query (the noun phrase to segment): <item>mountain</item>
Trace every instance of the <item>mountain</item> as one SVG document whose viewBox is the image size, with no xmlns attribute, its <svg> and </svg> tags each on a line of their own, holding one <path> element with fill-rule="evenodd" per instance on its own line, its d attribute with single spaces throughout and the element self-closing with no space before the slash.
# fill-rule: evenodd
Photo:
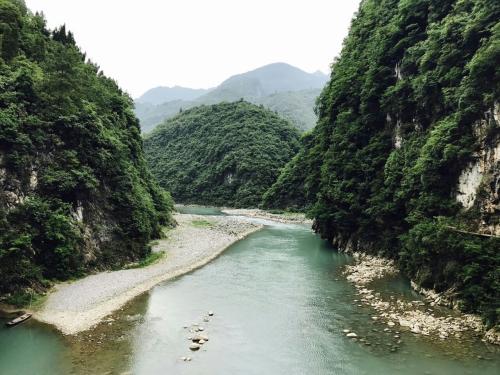
<svg viewBox="0 0 500 375">
<path fill-rule="evenodd" d="M 314 108 L 316 100 L 321 93 L 321 89 L 310 89 L 308 90 L 282 92 L 250 100 L 256 104 L 261 105 L 275 112 L 292 123 L 299 131 L 303 132 L 311 129 L 317 120 L 317 116 L 314 112 Z"/>
<path fill-rule="evenodd" d="M 312 132 L 302 139 L 302 150 L 284 169 L 278 180 L 264 196 L 264 207 L 304 207 L 315 220 L 314 229 L 339 249 L 385 255 L 396 260 L 405 274 L 419 286 L 441 292 L 451 304 L 467 312 L 480 313 L 491 327 L 500 324 L 500 200 L 500 71 L 497 66 L 500 59 L 500 2 L 484 0 L 443 1 L 423 0 L 389 1 L 367 0 L 362 2 L 345 41 L 341 56 L 332 67 L 331 78 L 318 101 L 319 122 Z"/>
<path fill-rule="evenodd" d="M 27 10 L 22 1 L 0 0 L 0 80 L 2 86 L 0 100 L 0 297 L 9 297 L 8 302 L 22 303 L 22 292 L 26 290 L 43 291 L 51 279 L 65 280 L 93 270 L 114 267 L 146 256 L 149 252 L 148 241 L 161 235 L 161 226 L 171 223 L 172 200 L 153 179 L 145 161 L 139 124 L 133 113 L 131 99 L 110 79 L 105 77 L 94 64 L 88 62 L 76 44 L 73 35 L 63 27 L 49 31 L 42 15 L 34 15 Z"/>
<path fill-rule="evenodd" d="M 136 101 L 136 114 L 140 120 L 142 131 L 147 132 L 153 129 L 156 125 L 178 113 L 180 109 L 185 109 L 205 104 L 214 104 L 226 101 L 230 102 L 243 99 L 256 104 L 261 104 L 288 119 L 301 131 L 309 130 L 313 127 L 317 119 L 314 110 L 315 101 L 329 77 L 318 71 L 311 74 L 284 63 L 276 63 L 267 65 L 249 72 L 237 75 L 231 77 L 209 92 L 193 100 L 176 100 L 158 104 L 149 103 L 142 101 Z"/>
<path fill-rule="evenodd" d="M 144 139 L 144 146 L 147 160 L 153 173 L 163 187 L 169 190 L 177 201 L 184 203 L 194 203 L 240 207 L 254 207 L 260 202 L 262 195 L 276 179 L 282 167 L 291 159 L 298 149 L 298 132 L 293 126 L 272 112 L 261 107 L 242 101 L 205 106 L 205 105 L 186 110 L 159 126 Z"/>
<path fill-rule="evenodd" d="M 282 63 L 273 63 L 245 73 L 233 76 L 223 82 L 209 93 L 199 98 L 202 103 L 217 103 L 223 101 L 233 101 L 242 98 L 246 99 L 251 98 L 261 98 L 273 94 L 285 92 L 315 89 L 320 89 L 324 86 L 328 79 L 327 75 L 310 74 L 288 64 Z"/>
<path fill-rule="evenodd" d="M 140 97 L 136 99 L 136 103 L 158 105 L 166 102 L 180 100 L 189 101 L 194 100 L 210 91 L 209 89 L 194 89 L 177 86 L 172 87 L 158 87 L 151 89 L 146 92 Z"/>
</svg>

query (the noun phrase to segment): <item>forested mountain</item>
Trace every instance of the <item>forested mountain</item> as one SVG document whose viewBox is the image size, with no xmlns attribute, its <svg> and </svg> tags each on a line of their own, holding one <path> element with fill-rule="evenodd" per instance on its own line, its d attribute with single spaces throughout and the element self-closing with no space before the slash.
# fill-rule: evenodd
<svg viewBox="0 0 500 375">
<path fill-rule="evenodd" d="M 27 288 L 43 289 L 47 279 L 66 279 L 91 269 L 112 267 L 148 254 L 147 242 L 160 235 L 161 225 L 169 223 L 172 204 L 170 197 L 152 179 L 144 158 L 139 124 L 133 113 L 132 100 L 122 92 L 115 82 L 105 77 L 96 65 L 88 61 L 76 45 L 72 34 L 63 27 L 51 31 L 47 29 L 43 16 L 30 13 L 21 0 L 0 0 L 0 279 L 0 296 Z"/>
<path fill-rule="evenodd" d="M 380 253 L 395 258 L 406 273 L 421 286 L 448 293 L 464 311 L 481 313 L 489 324 L 498 324 L 500 312 L 500 108 L 500 2 L 492 0 L 381 0 L 364 0 L 352 24 L 340 57 L 333 65 L 330 80 L 320 97 L 318 125 L 303 140 L 303 149 L 286 167 L 276 183 L 266 194 L 264 204 L 268 207 L 307 207 L 311 216 L 315 218 L 315 230 L 341 249 Z"/>
<path fill-rule="evenodd" d="M 230 102 L 243 99 L 256 104 L 262 104 L 266 107 L 275 111 L 292 122 L 301 131 L 310 129 L 314 126 L 316 119 L 314 108 L 316 98 L 319 94 L 321 89 L 327 81 L 328 77 L 320 72 L 311 74 L 284 63 L 274 63 L 249 72 L 233 76 L 226 80 L 214 89 L 194 100 L 176 100 L 159 104 L 144 100 L 136 100 L 136 114 L 140 120 L 143 133 L 151 130 L 159 123 L 175 115 L 181 110 L 204 104 L 214 104 L 226 101 Z"/>
<path fill-rule="evenodd" d="M 148 103 L 154 105 L 158 105 L 167 102 L 179 100 L 183 100 L 187 101 L 194 100 L 210 91 L 206 89 L 194 89 L 177 86 L 172 87 L 157 87 L 149 90 L 137 99 L 136 100 L 137 103 Z"/>
<path fill-rule="evenodd" d="M 146 156 L 152 171 L 162 186 L 170 191 L 175 199 L 184 203 L 195 203 L 239 207 L 256 206 L 260 201 L 262 195 L 276 179 L 281 169 L 295 154 L 298 148 L 298 132 L 292 125 L 272 112 L 263 108 L 243 101 L 198 107 L 187 110 L 157 127 L 144 141 Z"/>
</svg>

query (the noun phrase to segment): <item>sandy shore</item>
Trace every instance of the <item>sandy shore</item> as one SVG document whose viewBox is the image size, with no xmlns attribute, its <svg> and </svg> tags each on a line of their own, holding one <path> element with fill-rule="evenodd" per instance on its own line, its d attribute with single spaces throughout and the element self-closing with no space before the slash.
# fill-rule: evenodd
<svg viewBox="0 0 500 375">
<path fill-rule="evenodd" d="M 65 334 L 75 334 L 90 329 L 108 315 L 117 310 L 133 298 L 147 291 L 157 284 L 189 272 L 206 264 L 222 253 L 228 246 L 263 227 L 240 217 L 222 216 L 203 216 L 184 214 L 177 214 L 175 218 L 179 225 L 174 229 L 168 232 L 168 238 L 162 240 L 153 247 L 153 251 L 164 251 L 167 256 L 149 267 L 98 273 L 73 282 L 59 284 L 54 289 L 43 306 L 34 316 L 37 320 L 51 324 Z"/>
</svg>

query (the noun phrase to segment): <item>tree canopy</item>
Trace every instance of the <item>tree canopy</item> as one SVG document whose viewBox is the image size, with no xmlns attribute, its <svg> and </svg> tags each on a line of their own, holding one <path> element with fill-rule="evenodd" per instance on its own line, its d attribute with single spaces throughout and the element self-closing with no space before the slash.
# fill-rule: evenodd
<svg viewBox="0 0 500 375">
<path fill-rule="evenodd" d="M 283 166 L 291 159 L 298 149 L 298 132 L 292 125 L 272 112 L 263 108 L 243 101 L 198 107 L 184 111 L 161 125 L 145 138 L 145 147 L 146 157 L 153 173 L 157 178 L 161 186 L 169 190 L 177 201 L 185 203 L 196 203 L 240 207 L 249 207 L 258 205 L 265 190 L 274 182 Z"/>
<path fill-rule="evenodd" d="M 111 267 L 143 256 L 148 252 L 147 241 L 160 235 L 161 225 L 169 223 L 172 206 L 171 199 L 155 182 L 147 168 L 143 153 L 139 124 L 133 113 L 133 101 L 110 79 L 104 76 L 97 65 L 89 61 L 76 45 L 73 35 L 63 26 L 50 31 L 42 15 L 29 12 L 22 1 L 0 0 L 0 275 L 0 295 L 26 287 L 42 288 L 46 279 L 65 279 L 93 268 Z"/>
<path fill-rule="evenodd" d="M 343 248 L 357 247 L 361 250 L 379 252 L 397 259 L 408 275 L 425 287 L 432 287 L 439 291 L 454 289 L 465 310 L 479 312 L 493 325 L 500 315 L 500 243 L 498 238 L 458 233 L 452 228 L 468 228 L 469 232 L 479 231 L 482 224 L 494 227 L 499 225 L 498 190 L 498 160 L 489 167 L 473 208 L 465 210 L 456 198 L 459 176 L 468 166 L 477 161 L 481 153 L 498 147 L 500 135 L 498 117 L 500 90 L 500 2 L 491 0 L 363 0 L 346 39 L 341 54 L 332 66 L 331 78 L 318 100 L 319 122 L 307 138 L 299 155 L 286 167 L 276 183 L 265 195 L 264 204 L 268 207 L 307 207 L 315 222 L 315 228 L 326 238 Z M 487 209 L 483 202 L 491 202 Z"/>
</svg>

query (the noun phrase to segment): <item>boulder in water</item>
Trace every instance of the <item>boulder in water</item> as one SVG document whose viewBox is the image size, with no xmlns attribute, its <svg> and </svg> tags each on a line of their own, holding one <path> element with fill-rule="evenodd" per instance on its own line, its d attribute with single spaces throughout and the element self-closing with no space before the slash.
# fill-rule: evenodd
<svg viewBox="0 0 500 375">
<path fill-rule="evenodd" d="M 192 343 L 189 347 L 190 350 L 195 351 L 199 350 L 201 346 L 200 345 L 196 343 Z"/>
</svg>

